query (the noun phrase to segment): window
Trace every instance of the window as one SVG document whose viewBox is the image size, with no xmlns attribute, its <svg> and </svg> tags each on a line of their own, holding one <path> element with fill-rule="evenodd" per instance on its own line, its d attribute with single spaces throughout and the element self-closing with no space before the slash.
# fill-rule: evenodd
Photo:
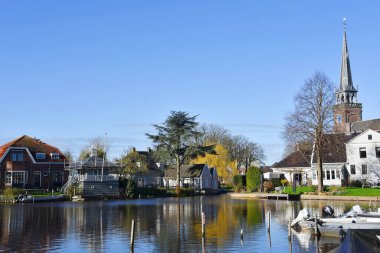
<svg viewBox="0 0 380 253">
<path fill-rule="evenodd" d="M 364 164 L 362 166 L 362 174 L 365 175 L 367 174 L 367 166 L 368 165 Z"/>
<path fill-rule="evenodd" d="M 350 165 L 350 173 L 351 175 L 355 175 L 356 174 L 355 165 Z"/>
<path fill-rule="evenodd" d="M 342 116 L 341 115 L 337 115 L 337 122 L 340 123 L 342 122 Z"/>
<path fill-rule="evenodd" d="M 327 176 L 327 180 L 330 180 L 331 179 L 330 174 L 330 170 L 326 171 L 327 173 L 326 172 Z"/>
<path fill-rule="evenodd" d="M 51 155 L 50 153 L 51 157 L 52 160 L 56 160 L 60 159 L 60 154 L 56 153 L 51 153 Z"/>
<path fill-rule="evenodd" d="M 325 171 L 322 171 L 322 178 L 325 179 Z"/>
<path fill-rule="evenodd" d="M 63 173 L 61 172 L 52 172 L 53 184 L 54 187 L 61 186 L 63 182 Z"/>
<path fill-rule="evenodd" d="M 7 185 L 11 185 L 12 179 L 12 173 L 10 172 L 6 172 L 5 175 L 5 184 Z"/>
<path fill-rule="evenodd" d="M 372 135 L 368 135 L 368 140 L 372 140 Z"/>
<path fill-rule="evenodd" d="M 23 153 L 21 152 L 13 152 L 12 155 L 12 161 L 17 162 L 17 161 L 21 161 L 25 160 L 23 158 Z"/>
<path fill-rule="evenodd" d="M 26 183 L 26 172 L 22 171 L 24 172 L 13 172 L 13 176 L 12 183 L 15 184 L 22 184 Z"/>
<path fill-rule="evenodd" d="M 48 171 L 44 171 L 43 175 L 46 176 L 48 176 Z"/>
<path fill-rule="evenodd" d="M 380 147 L 376 147 L 375 150 L 376 154 L 376 158 L 380 158 Z"/>
<path fill-rule="evenodd" d="M 316 178 L 316 174 L 317 173 L 313 172 L 312 177 L 313 180 L 317 179 Z"/>
<path fill-rule="evenodd" d="M 360 154 L 360 158 L 366 158 L 366 148 L 360 148 L 359 150 Z"/>
<path fill-rule="evenodd" d="M 332 175 L 331 173 L 331 179 L 335 179 L 335 170 L 333 170 L 331 171 Z"/>
<path fill-rule="evenodd" d="M 47 159 L 46 158 L 46 154 L 44 153 L 36 153 L 36 159 L 41 160 Z"/>
</svg>

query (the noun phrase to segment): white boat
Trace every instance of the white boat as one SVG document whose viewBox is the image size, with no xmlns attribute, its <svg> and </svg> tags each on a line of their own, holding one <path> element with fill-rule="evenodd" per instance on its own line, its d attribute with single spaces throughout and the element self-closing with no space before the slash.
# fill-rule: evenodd
<svg viewBox="0 0 380 253">
<path fill-rule="evenodd" d="M 345 232 L 349 229 L 380 229 L 380 214 L 376 213 L 366 213 L 361 210 L 360 206 L 354 206 L 348 213 L 344 214 L 339 217 L 333 218 L 322 218 L 317 220 L 318 231 L 320 234 L 328 236 L 342 236 L 342 231 Z M 298 227 L 302 230 L 315 230 L 315 218 L 311 218 L 306 209 L 302 209 L 296 219 L 292 222 L 292 226 Z"/>
</svg>

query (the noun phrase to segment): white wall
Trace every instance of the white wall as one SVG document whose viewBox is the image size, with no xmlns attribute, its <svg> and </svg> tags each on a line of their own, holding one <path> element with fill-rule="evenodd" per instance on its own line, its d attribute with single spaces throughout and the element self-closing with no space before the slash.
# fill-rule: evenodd
<svg viewBox="0 0 380 253">
<path fill-rule="evenodd" d="M 350 175 L 350 180 L 365 180 L 371 183 L 377 183 L 380 178 L 380 158 L 377 158 L 375 153 L 376 147 L 380 148 L 380 133 L 372 130 L 367 130 L 350 140 L 346 145 L 347 159 L 347 168 Z M 360 158 L 360 148 L 365 148 L 366 152 L 366 158 Z M 367 165 L 367 174 L 362 174 L 362 164 Z M 351 165 L 355 165 L 355 174 L 351 174 Z M 371 141 L 368 137 L 370 135 L 373 137 Z"/>
</svg>

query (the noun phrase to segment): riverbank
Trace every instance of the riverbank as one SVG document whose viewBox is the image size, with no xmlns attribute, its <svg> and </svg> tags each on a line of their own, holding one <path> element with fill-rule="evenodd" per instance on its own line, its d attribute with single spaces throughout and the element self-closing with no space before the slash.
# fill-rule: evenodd
<svg viewBox="0 0 380 253">
<path fill-rule="evenodd" d="M 380 200 L 380 196 L 377 197 L 373 196 L 350 196 L 328 195 L 311 195 L 301 194 L 300 196 L 300 200 L 323 200 L 344 201 L 357 201 L 361 202 L 378 201 Z M 259 199 L 271 197 L 271 196 L 275 197 L 279 194 L 255 193 L 229 193 L 228 195 L 232 198 L 236 198 Z M 283 194 L 281 195 L 285 195 L 287 194 Z"/>
</svg>

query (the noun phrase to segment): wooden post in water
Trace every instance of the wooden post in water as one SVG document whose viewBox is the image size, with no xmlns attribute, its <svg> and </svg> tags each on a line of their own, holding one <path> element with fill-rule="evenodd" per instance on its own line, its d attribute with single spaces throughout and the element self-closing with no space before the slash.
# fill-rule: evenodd
<svg viewBox="0 0 380 253">
<path fill-rule="evenodd" d="M 267 227 L 267 231 L 270 232 L 270 228 L 271 218 L 271 211 L 269 211 L 268 214 L 268 220 Z"/>
<path fill-rule="evenodd" d="M 134 238 L 135 224 L 135 220 L 132 220 L 131 231 L 130 243 L 130 247 L 133 248 L 134 246 Z"/>
<path fill-rule="evenodd" d="M 317 218 L 317 214 L 315 214 L 315 224 L 314 233 L 317 237 L 318 233 L 318 225 Z"/>
<path fill-rule="evenodd" d="M 206 236 L 205 235 L 205 218 L 206 220 L 205 214 L 203 211 L 201 215 L 202 221 L 202 237 Z"/>
<path fill-rule="evenodd" d="M 240 233 L 240 239 L 243 240 L 243 231 L 244 233 L 243 228 L 241 228 Z"/>
<path fill-rule="evenodd" d="M 290 218 L 289 217 L 288 231 L 288 240 L 291 241 L 291 223 L 292 219 Z"/>
</svg>

